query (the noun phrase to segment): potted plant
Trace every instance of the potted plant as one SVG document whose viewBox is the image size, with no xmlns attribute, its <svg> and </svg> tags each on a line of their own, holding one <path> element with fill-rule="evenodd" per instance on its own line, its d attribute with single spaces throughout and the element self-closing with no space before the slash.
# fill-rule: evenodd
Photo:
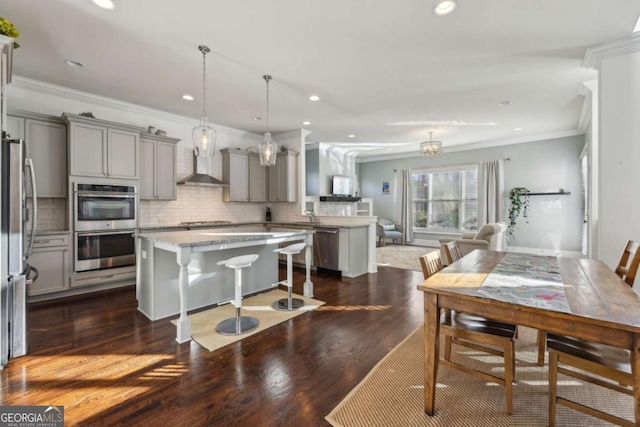
<svg viewBox="0 0 640 427">
<path fill-rule="evenodd" d="M 15 38 L 19 37 L 19 32 L 11 22 L 4 18 L 0 17 L 0 34 L 11 38 Z M 14 41 L 13 46 L 16 49 L 20 47 L 18 43 Z"/>
<path fill-rule="evenodd" d="M 528 218 L 529 200 L 529 190 L 524 187 L 514 187 L 509 192 L 509 202 L 510 202 L 508 214 L 509 222 L 508 230 L 510 236 L 514 234 L 515 230 L 516 221 L 520 213 L 526 219 Z"/>
</svg>

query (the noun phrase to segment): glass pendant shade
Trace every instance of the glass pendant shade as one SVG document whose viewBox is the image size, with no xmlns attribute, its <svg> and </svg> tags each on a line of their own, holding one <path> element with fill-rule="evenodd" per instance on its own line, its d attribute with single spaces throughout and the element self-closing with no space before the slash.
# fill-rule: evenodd
<svg viewBox="0 0 640 427">
<path fill-rule="evenodd" d="M 272 141 L 271 134 L 269 128 L 269 83 L 272 77 L 268 75 L 264 75 L 263 78 L 266 83 L 266 107 L 267 109 L 266 114 L 267 130 L 265 134 L 264 139 L 258 146 L 258 151 L 260 159 L 260 164 L 263 166 L 275 166 L 277 158 L 277 154 L 278 148 L 276 143 Z"/>
<path fill-rule="evenodd" d="M 420 151 L 421 155 L 428 157 L 438 156 L 442 154 L 442 141 L 432 141 L 432 133 L 434 132 L 429 132 L 430 136 L 430 140 L 420 144 Z"/>
<path fill-rule="evenodd" d="M 260 164 L 263 166 L 274 166 L 276 163 L 278 145 L 272 141 L 270 132 L 265 133 L 264 141 L 258 145 L 258 150 L 260 158 Z"/>
<path fill-rule="evenodd" d="M 207 117 L 201 117 L 200 125 L 193 128 L 193 140 L 195 152 L 197 156 L 213 156 L 215 152 L 216 137 L 217 135 L 216 131 L 208 125 Z"/>
<path fill-rule="evenodd" d="M 198 48 L 203 56 L 203 76 L 202 109 L 202 114 L 199 125 L 193 128 L 192 132 L 193 136 L 194 151 L 197 156 L 214 156 L 215 150 L 216 138 L 217 134 L 215 130 L 209 126 L 206 111 L 206 54 L 210 52 L 210 50 L 207 46 L 201 45 Z"/>
</svg>

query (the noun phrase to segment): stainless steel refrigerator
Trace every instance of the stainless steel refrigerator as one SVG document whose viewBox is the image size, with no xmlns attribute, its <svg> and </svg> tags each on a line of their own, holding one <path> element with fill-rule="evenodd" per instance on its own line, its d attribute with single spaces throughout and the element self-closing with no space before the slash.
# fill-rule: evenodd
<svg viewBox="0 0 640 427">
<path fill-rule="evenodd" d="M 1 152 L 1 184 L 0 188 L 1 208 L 0 214 L 1 230 L 0 253 L 1 262 L 0 315 L 0 364 L 3 368 L 11 358 L 27 354 L 26 294 L 26 287 L 37 278 L 37 270 L 28 264 L 27 260 L 33 249 L 37 216 L 37 204 L 35 178 L 32 161 L 26 157 L 26 146 L 24 140 L 14 139 L 6 139 L 3 133 Z M 30 224 L 30 230 L 26 230 L 27 224 Z"/>
</svg>

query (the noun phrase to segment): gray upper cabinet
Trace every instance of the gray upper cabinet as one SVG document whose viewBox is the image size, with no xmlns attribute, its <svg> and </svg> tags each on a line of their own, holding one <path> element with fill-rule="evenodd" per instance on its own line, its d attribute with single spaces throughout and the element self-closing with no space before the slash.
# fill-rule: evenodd
<svg viewBox="0 0 640 427">
<path fill-rule="evenodd" d="M 141 200 L 176 200 L 177 196 L 177 190 L 176 186 L 177 176 L 177 144 L 180 139 L 141 134 L 140 143 L 140 175 L 139 196 Z"/>
<path fill-rule="evenodd" d="M 33 160 L 38 197 L 55 198 L 65 198 L 67 194 L 67 131 L 66 127 L 59 118 L 33 113 L 16 111 L 11 111 L 12 116 L 8 116 L 8 131 L 12 138 L 25 138 L 27 150 L 26 155 Z"/>
<path fill-rule="evenodd" d="M 7 118 L 7 132 L 12 139 L 23 139 L 25 136 L 24 124 L 25 120 L 23 117 L 12 116 L 8 115 Z"/>
<path fill-rule="evenodd" d="M 269 167 L 269 201 L 274 202 L 296 202 L 298 197 L 298 157 L 299 153 L 292 151 L 288 151 L 278 153 L 275 167 Z"/>
<path fill-rule="evenodd" d="M 260 166 L 258 155 L 237 149 L 222 149 L 223 181 L 230 185 L 227 187 L 223 187 L 223 201 L 228 202 L 267 202 L 267 176 L 266 167 Z"/>
<path fill-rule="evenodd" d="M 267 167 L 261 166 L 259 156 L 257 155 L 252 155 L 248 157 L 249 167 L 249 195 L 251 201 L 260 202 L 267 202 Z"/>
<path fill-rule="evenodd" d="M 94 177 L 126 179 L 139 179 L 139 135 L 143 128 L 126 125 L 65 113 L 62 118 L 69 124 L 69 174 L 73 175 Z"/>
</svg>

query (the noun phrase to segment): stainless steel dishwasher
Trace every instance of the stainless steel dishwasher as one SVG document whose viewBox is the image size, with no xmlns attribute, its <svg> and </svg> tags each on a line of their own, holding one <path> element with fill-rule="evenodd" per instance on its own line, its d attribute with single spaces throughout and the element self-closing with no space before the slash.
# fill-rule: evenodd
<svg viewBox="0 0 640 427">
<path fill-rule="evenodd" d="M 314 265 L 318 268 L 322 268 L 332 270 L 339 271 L 339 229 L 335 228 L 314 227 L 315 233 L 313 239 L 313 251 Z"/>
</svg>

